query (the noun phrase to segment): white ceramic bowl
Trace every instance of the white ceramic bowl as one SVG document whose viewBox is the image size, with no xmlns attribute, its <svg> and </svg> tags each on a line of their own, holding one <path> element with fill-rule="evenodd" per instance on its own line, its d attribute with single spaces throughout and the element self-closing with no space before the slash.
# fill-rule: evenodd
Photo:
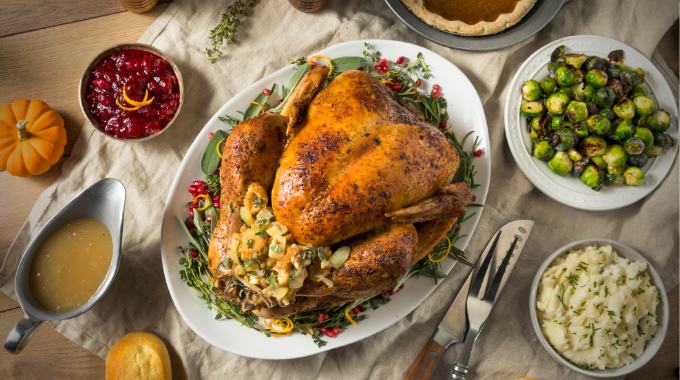
<svg viewBox="0 0 680 380">
<path fill-rule="evenodd" d="M 560 248 L 548 257 L 538 271 L 532 283 L 529 302 L 531 323 L 540 342 L 553 358 L 570 369 L 585 375 L 600 378 L 609 378 L 623 376 L 631 373 L 645 365 L 657 352 L 661 346 L 666 334 L 669 320 L 668 298 L 661 279 L 656 271 L 649 262 L 639 253 L 630 247 L 616 241 L 607 239 L 585 239 L 570 243 Z M 577 367 L 562 356 L 552 347 L 543 334 L 538 319 L 536 308 L 537 289 L 543 274 L 554 261 L 568 252 L 592 245 L 602 246 L 609 245 L 616 251 L 618 255 L 632 261 L 641 261 L 647 264 L 651 284 L 657 287 L 661 301 L 657 306 L 657 317 L 658 329 L 642 355 L 636 359 L 629 365 L 613 369 L 607 369 L 603 370 L 595 369 L 590 370 Z"/>
</svg>

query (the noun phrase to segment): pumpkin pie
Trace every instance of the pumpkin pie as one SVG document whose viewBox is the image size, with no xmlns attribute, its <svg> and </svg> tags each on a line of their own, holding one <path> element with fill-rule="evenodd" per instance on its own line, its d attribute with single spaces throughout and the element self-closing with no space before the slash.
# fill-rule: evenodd
<svg viewBox="0 0 680 380">
<path fill-rule="evenodd" d="M 440 29 L 454 33 L 475 36 L 496 34 L 516 24 L 533 6 L 536 0 L 400 0 L 418 17 L 428 24 Z"/>
</svg>

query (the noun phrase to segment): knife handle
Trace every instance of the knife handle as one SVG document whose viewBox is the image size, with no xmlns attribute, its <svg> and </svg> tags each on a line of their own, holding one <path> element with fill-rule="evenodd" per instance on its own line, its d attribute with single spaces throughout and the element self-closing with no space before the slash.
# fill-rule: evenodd
<svg viewBox="0 0 680 380">
<path fill-rule="evenodd" d="M 409 369 L 404 379 L 405 380 L 429 380 L 432 376 L 438 361 L 446 349 L 438 343 L 431 339 L 421 352 Z"/>
</svg>

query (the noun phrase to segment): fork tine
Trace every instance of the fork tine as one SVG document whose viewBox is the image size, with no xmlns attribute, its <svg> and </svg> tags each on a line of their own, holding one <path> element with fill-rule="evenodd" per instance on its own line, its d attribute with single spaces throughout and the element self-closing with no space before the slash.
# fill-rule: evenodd
<svg viewBox="0 0 680 380">
<path fill-rule="evenodd" d="M 497 244 L 501 235 L 502 231 L 498 231 L 498 233 L 495 239 L 493 244 L 478 271 L 477 275 L 469 291 L 469 296 L 477 297 L 482 285 L 491 260 L 495 254 Z"/>
<path fill-rule="evenodd" d="M 516 245 L 518 239 L 516 236 L 510 248 L 506 254 L 495 276 L 491 285 L 487 287 L 486 294 L 484 295 L 484 299 L 494 302 L 505 272 Z"/>
</svg>

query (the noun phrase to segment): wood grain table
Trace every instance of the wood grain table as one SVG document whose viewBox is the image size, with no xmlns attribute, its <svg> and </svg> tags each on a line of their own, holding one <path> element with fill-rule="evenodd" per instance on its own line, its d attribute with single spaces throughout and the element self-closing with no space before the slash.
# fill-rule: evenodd
<svg viewBox="0 0 680 380">
<path fill-rule="evenodd" d="M 168 4 L 161 4 L 146 14 L 127 13 L 115 0 L 75 0 L 61 1 L 39 0 L 0 0 L 0 100 L 0 105 L 10 103 L 16 99 L 40 99 L 46 102 L 64 118 L 68 139 L 64 155 L 59 163 L 43 175 L 27 178 L 13 177 L 0 170 L 0 209 L 4 217 L 0 219 L 0 263 L 4 258 L 10 245 L 40 194 L 58 178 L 63 162 L 69 155 L 85 121 L 79 107 L 77 97 L 67 94 L 76 94 L 81 71 L 98 52 L 114 44 L 136 41 L 166 8 Z M 103 379 L 105 375 L 105 364 L 103 360 L 64 337 L 45 323 L 35 335 L 25 350 L 19 355 L 12 355 L 0 349 L 0 379 Z M 633 380 L 675 379 L 674 372 L 678 364 L 678 304 L 679 294 L 677 287 L 670 292 L 671 327 L 662 347 L 654 360 L 626 379 Z M 4 338 L 23 315 L 18 303 L 0 292 L 0 338 Z M 674 71 L 678 75 L 679 35 L 677 21 L 657 47 Z M 206 24 L 206 34 L 211 26 Z"/>
</svg>

